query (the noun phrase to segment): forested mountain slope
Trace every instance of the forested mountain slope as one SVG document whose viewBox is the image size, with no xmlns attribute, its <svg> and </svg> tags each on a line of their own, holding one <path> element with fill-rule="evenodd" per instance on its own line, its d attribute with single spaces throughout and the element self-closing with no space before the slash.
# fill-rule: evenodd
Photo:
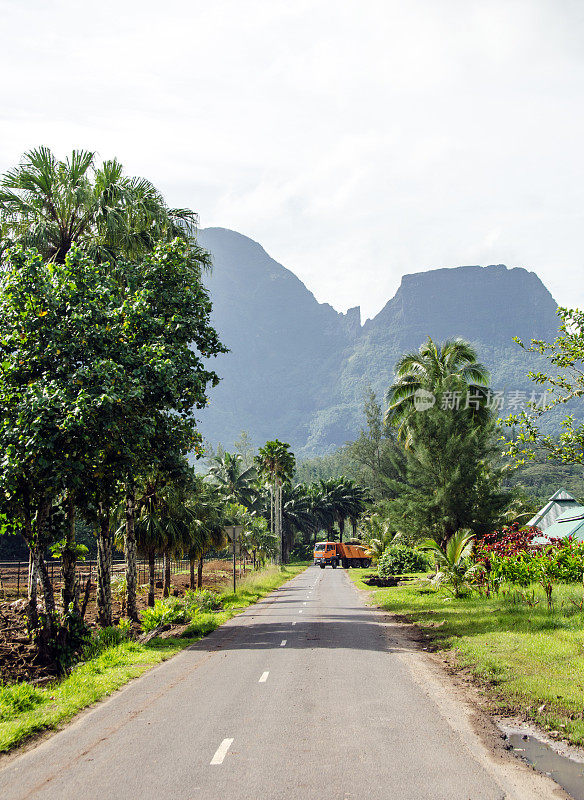
<svg viewBox="0 0 584 800">
<path fill-rule="evenodd" d="M 493 388 L 530 391 L 534 388 L 525 374 L 536 362 L 512 341 L 513 336 L 553 339 L 557 331 L 556 302 L 536 274 L 520 268 L 466 266 L 405 275 L 397 292 L 376 317 L 361 326 L 358 307 L 342 315 L 328 304 L 321 304 L 293 273 L 273 260 L 260 245 L 239 233 L 221 228 L 210 228 L 200 231 L 200 243 L 213 254 L 214 269 L 207 282 L 214 305 L 214 323 L 231 352 L 217 360 L 215 365 L 223 380 L 212 392 L 209 407 L 201 413 L 201 431 L 210 442 L 230 446 L 243 428 L 257 444 L 275 436 L 290 442 L 297 453 L 303 455 L 326 452 L 354 437 L 360 428 L 363 393 L 370 384 L 381 396 L 392 378 L 394 364 L 403 351 L 416 349 L 429 334 L 437 340 L 460 335 L 474 343 L 482 360 L 491 368 Z"/>
</svg>

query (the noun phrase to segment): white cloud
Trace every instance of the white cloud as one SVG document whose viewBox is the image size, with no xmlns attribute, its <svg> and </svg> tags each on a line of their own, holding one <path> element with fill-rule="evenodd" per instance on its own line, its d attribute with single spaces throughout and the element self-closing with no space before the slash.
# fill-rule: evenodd
<svg viewBox="0 0 584 800">
<path fill-rule="evenodd" d="M 153 179 L 173 204 L 191 206 L 200 212 L 202 224 L 232 227 L 260 241 L 273 256 L 299 274 L 319 299 L 342 309 L 359 303 L 370 316 L 393 294 L 403 273 L 465 263 L 506 263 L 535 269 L 560 302 L 584 304 L 581 282 L 584 193 L 583 10 L 576 0 L 417 0 L 344 0 L 297 0 L 294 4 L 260 0 L 169 0 L 165 5 L 148 0 L 84 4 L 70 0 L 0 0 L 1 132 L 0 171 L 12 166 L 25 149 L 45 142 L 61 154 L 75 146 L 95 149 L 104 157 L 118 155 L 130 171 Z"/>
</svg>

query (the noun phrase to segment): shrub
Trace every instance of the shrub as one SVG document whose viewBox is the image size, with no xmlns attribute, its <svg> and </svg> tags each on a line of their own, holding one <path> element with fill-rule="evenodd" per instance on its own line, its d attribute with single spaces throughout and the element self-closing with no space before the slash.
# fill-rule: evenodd
<svg viewBox="0 0 584 800">
<path fill-rule="evenodd" d="M 27 683 L 19 683 L 5 686 L 0 685 L 0 721 L 5 721 L 10 719 L 20 713 L 31 710 L 46 700 L 46 696 L 38 689 Z"/>
<path fill-rule="evenodd" d="M 167 624 L 177 624 L 187 622 L 187 614 L 184 605 L 180 598 L 171 597 L 161 599 L 157 599 L 154 606 L 147 608 L 142 612 L 141 619 L 142 627 L 145 632 L 149 632 L 160 625 Z"/>
<path fill-rule="evenodd" d="M 185 623 L 193 619 L 198 613 L 216 610 L 221 607 L 221 598 L 213 592 L 208 590 L 194 591 L 188 590 L 182 598 L 170 597 L 155 601 L 154 607 L 145 609 L 141 616 L 142 628 L 146 633 L 163 624 L 178 624 Z"/>
<path fill-rule="evenodd" d="M 427 555 L 419 550 L 403 545 L 395 544 L 387 547 L 379 560 L 378 567 L 378 575 L 382 578 L 387 578 L 391 576 L 408 573 L 421 572 L 428 570 L 430 566 L 430 560 Z"/>
<path fill-rule="evenodd" d="M 119 602 L 122 612 L 125 613 L 127 601 L 127 582 L 125 576 L 118 576 L 111 581 L 111 590 L 113 598 Z"/>
<path fill-rule="evenodd" d="M 198 591 L 188 590 L 185 592 L 184 599 L 185 608 L 189 613 L 201 611 L 201 612 L 214 611 L 221 608 L 221 601 L 219 595 L 209 590 L 204 589 Z"/>
<path fill-rule="evenodd" d="M 129 639 L 129 631 L 131 623 L 125 621 L 119 627 L 111 626 L 100 629 L 93 633 L 84 646 L 82 653 L 85 660 L 89 660 L 98 656 L 105 650 L 118 645 Z"/>
<path fill-rule="evenodd" d="M 555 540 L 549 545 L 532 546 L 528 549 L 519 548 L 501 549 L 484 543 L 476 550 L 476 560 L 484 565 L 489 580 L 493 586 L 498 586 L 503 581 L 524 587 L 541 580 L 542 571 L 551 576 L 555 581 L 568 583 L 581 582 L 584 574 L 584 543 L 575 541 L 570 538 Z"/>
</svg>

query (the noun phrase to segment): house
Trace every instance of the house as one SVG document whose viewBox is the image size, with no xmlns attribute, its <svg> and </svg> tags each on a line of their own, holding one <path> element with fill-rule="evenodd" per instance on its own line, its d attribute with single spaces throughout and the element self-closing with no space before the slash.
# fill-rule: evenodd
<svg viewBox="0 0 584 800">
<path fill-rule="evenodd" d="M 548 503 L 527 522 L 527 527 L 538 527 L 543 533 L 550 526 L 555 523 L 558 518 L 568 511 L 572 511 L 577 508 L 581 508 L 577 500 L 564 489 L 560 489 L 549 498 Z"/>
</svg>

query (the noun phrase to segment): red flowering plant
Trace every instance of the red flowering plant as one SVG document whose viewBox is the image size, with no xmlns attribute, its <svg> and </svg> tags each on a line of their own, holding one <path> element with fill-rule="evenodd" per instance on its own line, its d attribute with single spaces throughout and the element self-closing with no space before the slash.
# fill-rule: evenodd
<svg viewBox="0 0 584 800">
<path fill-rule="evenodd" d="M 503 581 L 525 587 L 533 583 L 540 583 L 544 588 L 548 602 L 548 607 L 552 607 L 551 597 L 552 587 L 555 582 L 573 583 L 582 581 L 584 572 L 584 543 L 571 537 L 555 538 L 544 544 L 534 543 L 534 539 L 542 534 L 536 527 L 520 528 L 517 523 L 486 535 L 477 543 L 474 554 L 475 560 L 484 566 L 484 589 L 488 596 L 492 590 L 497 593 Z"/>
<path fill-rule="evenodd" d="M 476 544 L 474 553 L 475 561 L 482 564 L 484 568 L 484 588 L 487 596 L 492 592 L 497 593 L 504 580 L 522 586 L 528 586 L 534 579 L 531 561 L 533 552 L 540 548 L 532 542 L 541 532 L 537 527 L 521 528 L 517 522 L 485 535 Z"/>
<path fill-rule="evenodd" d="M 517 522 L 509 526 L 503 526 L 500 531 L 497 530 L 489 534 L 485 534 L 477 544 L 477 552 L 480 551 L 485 554 L 493 553 L 503 557 L 508 557 L 529 551 L 534 547 L 533 542 L 534 538 L 541 535 L 541 531 L 537 527 L 521 528 Z"/>
</svg>

